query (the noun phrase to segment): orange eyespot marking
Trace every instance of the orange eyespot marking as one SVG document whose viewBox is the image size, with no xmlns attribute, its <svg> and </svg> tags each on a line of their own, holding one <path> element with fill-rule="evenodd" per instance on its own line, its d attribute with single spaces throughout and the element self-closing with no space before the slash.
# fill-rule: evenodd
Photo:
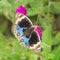
<svg viewBox="0 0 60 60">
<path fill-rule="evenodd" d="M 17 33 L 17 36 L 20 36 L 20 33 Z"/>
<path fill-rule="evenodd" d="M 20 42 L 23 42 L 23 39 L 21 39 Z"/>
</svg>

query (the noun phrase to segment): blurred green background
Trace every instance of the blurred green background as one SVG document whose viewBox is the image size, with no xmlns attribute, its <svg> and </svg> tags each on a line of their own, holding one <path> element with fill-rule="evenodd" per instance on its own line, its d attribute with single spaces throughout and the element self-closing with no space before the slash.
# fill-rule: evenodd
<svg viewBox="0 0 60 60">
<path fill-rule="evenodd" d="M 60 60 L 60 0 L 0 0 L 0 60 L 55 60 Z M 27 9 L 27 15 L 35 25 L 37 25 L 41 27 L 43 31 L 42 36 L 42 42 L 41 44 L 42 50 L 39 54 L 34 52 L 34 51 L 31 50 L 23 47 L 21 46 L 20 45 L 16 38 L 14 36 L 11 30 L 12 29 L 13 29 L 12 27 L 15 21 L 15 9 L 20 5 L 25 5 Z M 41 58 L 39 59 L 38 56 L 41 56 Z"/>
</svg>

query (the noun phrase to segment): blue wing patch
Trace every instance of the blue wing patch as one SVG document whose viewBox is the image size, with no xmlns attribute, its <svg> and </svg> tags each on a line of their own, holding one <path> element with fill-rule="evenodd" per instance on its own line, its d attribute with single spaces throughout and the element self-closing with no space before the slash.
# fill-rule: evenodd
<svg viewBox="0 0 60 60">
<path fill-rule="evenodd" d="M 24 31 L 23 33 L 23 29 L 28 29 L 25 27 L 20 27 L 18 24 L 17 27 L 17 34 L 19 31 L 20 35 L 23 35 Z"/>
<path fill-rule="evenodd" d="M 29 38 L 28 38 L 24 36 L 23 40 L 24 38 L 24 43 L 29 46 L 30 46 L 29 42 L 28 42 L 31 36 L 30 34 Z"/>
<path fill-rule="evenodd" d="M 24 32 L 25 31 L 22 31 L 27 29 L 27 27 L 20 27 L 18 24 L 17 27 L 17 33 L 18 33 L 22 36 Z M 29 40 L 31 36 L 31 34 L 29 37 L 23 36 L 23 38 L 24 44 L 30 46 L 28 40 L 29 42 Z"/>
</svg>

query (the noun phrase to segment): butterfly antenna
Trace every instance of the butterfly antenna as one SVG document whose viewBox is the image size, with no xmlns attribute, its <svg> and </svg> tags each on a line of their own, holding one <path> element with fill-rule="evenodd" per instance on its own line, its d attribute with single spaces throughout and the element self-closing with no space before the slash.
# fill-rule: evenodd
<svg viewBox="0 0 60 60">
<path fill-rule="evenodd" d="M 38 20 L 39 15 L 39 13 L 37 16 L 36 25 L 38 25 L 39 19 Z"/>
</svg>

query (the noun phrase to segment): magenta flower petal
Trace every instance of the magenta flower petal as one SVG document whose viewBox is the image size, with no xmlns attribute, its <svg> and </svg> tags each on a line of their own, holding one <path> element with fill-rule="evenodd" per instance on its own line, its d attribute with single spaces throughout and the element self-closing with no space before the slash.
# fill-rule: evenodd
<svg viewBox="0 0 60 60">
<path fill-rule="evenodd" d="M 42 39 L 42 30 L 38 25 L 35 29 L 37 33 L 38 34 L 39 34 L 41 41 Z"/>
<path fill-rule="evenodd" d="M 16 8 L 16 13 L 18 13 L 21 14 L 19 13 L 26 15 L 27 13 L 27 12 L 26 8 L 22 5 Z"/>
</svg>

